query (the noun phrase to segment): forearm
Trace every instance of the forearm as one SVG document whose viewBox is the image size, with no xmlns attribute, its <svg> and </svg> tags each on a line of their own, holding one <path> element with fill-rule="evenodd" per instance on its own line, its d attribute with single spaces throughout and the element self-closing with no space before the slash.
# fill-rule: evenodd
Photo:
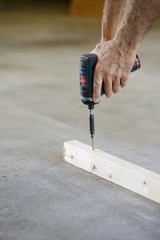
<svg viewBox="0 0 160 240">
<path fill-rule="evenodd" d="M 116 94 L 119 90 L 119 87 L 125 87 L 129 75 L 135 61 L 137 50 L 141 41 L 151 26 L 153 21 L 157 15 L 160 8 L 160 0 L 106 0 L 105 5 L 102 24 L 102 40 L 96 47 L 93 51 L 93 53 L 97 54 L 98 58 L 94 73 L 93 95 L 93 99 L 96 104 L 99 100 L 101 95 L 101 91 L 102 83 L 103 82 L 104 89 L 106 97 L 111 97 L 112 92 Z"/>
<path fill-rule="evenodd" d="M 103 12 L 102 23 L 102 41 L 106 41 L 110 40 L 115 37 L 116 32 L 119 26 L 119 22 L 120 24 L 123 9 L 125 0 L 105 0 L 104 8 Z"/>
<path fill-rule="evenodd" d="M 114 39 L 119 45 L 119 46 L 122 50 L 125 49 L 128 51 L 137 51 L 137 49 L 140 43 L 144 36 L 148 31 L 151 26 L 153 21 L 156 17 L 160 8 L 160 0 L 135 0 L 131 1 L 129 0 L 125 0 L 125 5 L 124 14 L 119 26 L 118 30 Z"/>
</svg>

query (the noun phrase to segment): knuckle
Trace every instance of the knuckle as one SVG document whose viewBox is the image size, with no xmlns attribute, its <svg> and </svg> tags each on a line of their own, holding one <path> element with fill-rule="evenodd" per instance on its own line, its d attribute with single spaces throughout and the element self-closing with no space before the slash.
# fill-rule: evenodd
<svg viewBox="0 0 160 240">
<path fill-rule="evenodd" d="M 128 77 L 128 74 L 123 74 L 122 77 L 123 80 L 126 81 L 127 81 Z"/>
<path fill-rule="evenodd" d="M 114 83 L 113 92 L 116 93 L 119 91 L 119 84 L 117 82 L 115 85 Z"/>
<path fill-rule="evenodd" d="M 98 81 L 94 81 L 93 86 L 95 88 L 100 88 L 101 86 L 100 82 Z"/>
<path fill-rule="evenodd" d="M 117 73 L 115 76 L 115 79 L 118 80 L 120 79 L 121 75 Z"/>
<path fill-rule="evenodd" d="M 100 49 L 101 44 L 99 42 L 96 46 L 96 49 Z"/>
<path fill-rule="evenodd" d="M 115 90 L 117 88 L 119 88 L 119 82 L 118 81 L 114 81 L 114 86 Z"/>
<path fill-rule="evenodd" d="M 113 77 L 113 72 L 109 70 L 107 71 L 106 72 L 106 76 L 110 78 L 111 77 Z"/>
<path fill-rule="evenodd" d="M 105 91 L 105 93 L 109 93 L 112 92 L 112 88 L 106 88 Z"/>
<path fill-rule="evenodd" d="M 95 70 L 98 72 L 101 72 L 102 70 L 102 66 L 99 62 L 96 66 Z"/>
</svg>

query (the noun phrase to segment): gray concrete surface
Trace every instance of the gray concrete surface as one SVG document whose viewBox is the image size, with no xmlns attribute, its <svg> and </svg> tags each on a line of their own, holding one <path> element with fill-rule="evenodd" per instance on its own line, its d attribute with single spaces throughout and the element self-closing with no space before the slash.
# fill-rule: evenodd
<svg viewBox="0 0 160 240">
<path fill-rule="evenodd" d="M 81 54 L 89 52 L 99 40 L 100 34 L 100 18 L 76 18 L 68 16 L 66 9 L 61 7 L 61 11 L 54 7 L 47 7 L 43 5 L 38 8 L 26 6 L 22 12 L 20 5 L 0 14 L 0 30 L 1 34 L 0 41 L 0 240 L 73 240 L 129 240 L 141 239 L 150 240 L 160 240 L 160 205 L 88 173 L 63 162 L 63 142 L 69 140 L 76 139 L 90 145 L 90 137 L 88 131 L 88 109 L 80 103 L 78 78 L 79 58 Z M 96 136 L 95 143 L 96 147 L 156 172 L 160 174 L 160 139 L 159 135 L 160 129 L 160 109 L 159 105 L 160 97 L 160 83 L 159 79 L 160 71 L 160 50 L 159 46 L 160 36 L 160 21 L 156 21 L 140 47 L 139 53 L 142 63 L 142 69 L 131 76 L 127 87 L 109 101 L 104 98 L 96 108 Z"/>
</svg>

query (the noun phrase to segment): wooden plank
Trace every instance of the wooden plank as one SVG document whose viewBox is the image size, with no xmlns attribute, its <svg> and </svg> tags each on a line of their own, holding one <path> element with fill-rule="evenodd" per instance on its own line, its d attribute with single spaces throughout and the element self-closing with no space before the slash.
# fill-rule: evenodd
<svg viewBox="0 0 160 240">
<path fill-rule="evenodd" d="M 119 158 L 104 152 L 97 149 L 94 151 L 92 151 L 91 147 L 75 140 L 67 142 L 64 143 L 64 159 L 65 161 L 85 170 L 103 178 L 108 180 L 143 196 L 156 202 L 160 203 L 160 175 L 148 170 L 131 163 Z"/>
<path fill-rule="evenodd" d="M 70 14 L 74 16 L 102 16 L 102 12 L 104 4 L 104 0 L 70 0 Z"/>
</svg>

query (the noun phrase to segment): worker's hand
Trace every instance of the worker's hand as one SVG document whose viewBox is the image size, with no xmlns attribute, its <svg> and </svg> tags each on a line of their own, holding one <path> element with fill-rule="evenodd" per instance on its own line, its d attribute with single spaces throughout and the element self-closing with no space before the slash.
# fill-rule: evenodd
<svg viewBox="0 0 160 240">
<path fill-rule="evenodd" d="M 126 86 L 127 80 L 134 63 L 136 56 L 136 51 L 131 50 L 126 48 L 125 43 L 123 44 L 118 44 L 112 40 L 109 41 L 100 43 L 96 46 L 96 48 L 91 52 L 97 54 L 98 58 L 94 73 L 93 94 L 93 101 L 97 104 L 100 100 L 102 84 L 103 81 L 105 94 L 107 98 L 111 97 L 112 93 L 118 93 L 120 86 L 123 88 Z"/>
</svg>

